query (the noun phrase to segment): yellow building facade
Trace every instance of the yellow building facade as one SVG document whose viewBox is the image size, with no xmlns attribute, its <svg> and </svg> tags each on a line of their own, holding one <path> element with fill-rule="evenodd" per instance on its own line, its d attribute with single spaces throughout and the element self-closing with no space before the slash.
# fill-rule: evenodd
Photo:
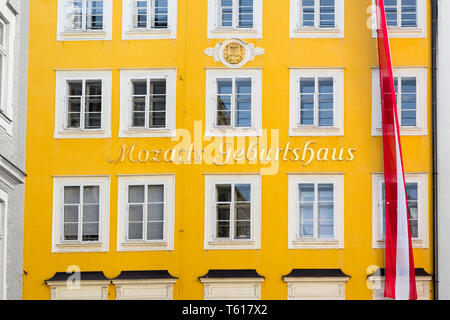
<svg viewBox="0 0 450 320">
<path fill-rule="evenodd" d="M 372 0 L 312 1 L 224 1 L 191 0 L 183 1 L 53 1 L 35 0 L 30 3 L 28 114 L 23 299 L 93 298 L 236 299 L 299 299 L 303 298 L 370 299 L 378 297 L 373 288 L 382 277 L 371 275 L 384 264 L 382 225 L 382 141 L 377 100 L 377 43 L 371 28 Z M 419 0 L 412 9 L 400 1 L 391 10 L 391 50 L 401 107 L 403 157 L 409 193 L 415 264 L 422 299 L 434 297 L 430 274 L 433 269 L 431 119 L 431 73 L 430 10 L 428 2 Z M 66 288 L 67 272 L 81 271 L 81 296 Z"/>
</svg>

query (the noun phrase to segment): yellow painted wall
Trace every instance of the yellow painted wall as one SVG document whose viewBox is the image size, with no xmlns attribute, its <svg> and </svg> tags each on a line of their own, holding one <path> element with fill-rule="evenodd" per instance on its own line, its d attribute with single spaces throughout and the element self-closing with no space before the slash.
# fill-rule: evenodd
<svg viewBox="0 0 450 320">
<path fill-rule="evenodd" d="M 262 68 L 262 129 L 280 129 L 280 148 L 288 142 L 300 147 L 308 141 L 315 141 L 318 147 L 352 147 L 357 150 L 354 161 L 332 162 L 313 161 L 308 167 L 298 162 L 281 161 L 278 175 L 262 176 L 261 191 L 261 250 L 221 250 L 207 251 L 203 250 L 204 210 L 204 173 L 259 172 L 259 165 L 216 166 L 212 165 L 177 165 L 170 163 L 108 164 L 106 159 L 115 155 L 123 143 L 150 148 L 169 149 L 178 143 L 166 138 L 118 138 L 120 93 L 119 68 L 178 68 L 176 126 L 193 132 L 194 120 L 204 121 L 206 68 L 224 66 L 204 54 L 204 50 L 223 40 L 207 40 L 207 0 L 178 0 L 178 21 L 177 40 L 121 40 L 122 0 L 113 0 L 113 41 L 84 41 L 56 42 L 57 0 L 32 0 L 30 6 L 30 36 L 27 152 L 26 169 L 27 175 L 25 217 L 24 268 L 23 299 L 50 299 L 50 290 L 43 282 L 57 272 L 64 272 L 69 265 L 79 265 L 83 271 L 103 271 L 107 277 L 115 277 L 123 270 L 138 270 L 165 269 L 179 278 L 174 288 L 174 299 L 203 299 L 203 287 L 197 278 L 211 269 L 255 269 L 266 278 L 262 285 L 262 299 L 287 299 L 286 283 L 280 278 L 295 268 L 339 268 L 352 277 L 346 286 L 346 299 L 371 299 L 372 294 L 366 285 L 367 266 L 384 264 L 384 250 L 372 249 L 372 172 L 382 172 L 382 139 L 371 135 L 371 67 L 378 64 L 376 41 L 366 27 L 367 9 L 372 0 L 355 0 L 345 1 L 345 39 L 289 39 L 289 1 L 263 1 L 263 39 L 245 41 L 266 49 L 264 54 L 244 66 Z M 145 174 L 149 173 L 174 173 L 176 193 L 175 214 L 175 250 L 170 252 L 116 252 L 117 230 L 117 174 Z M 109 253 L 51 253 L 52 213 L 52 178 L 56 175 L 111 175 Z M 288 250 L 288 173 L 312 173 L 341 172 L 345 174 L 345 250 Z M 56 69 L 112 69 L 112 139 L 54 139 L 55 89 L 55 73 Z M 344 137 L 289 137 L 289 67 L 344 67 L 345 86 Z M 426 39 L 391 39 L 391 45 L 394 66 L 431 66 L 429 7 Z M 431 172 L 431 102 L 428 98 L 428 136 L 411 136 L 402 138 L 405 172 Z M 430 249 L 414 249 L 416 267 L 422 267 L 432 272 L 432 200 L 431 177 L 429 173 L 429 229 Z M 115 295 L 110 288 L 110 298 Z"/>
</svg>

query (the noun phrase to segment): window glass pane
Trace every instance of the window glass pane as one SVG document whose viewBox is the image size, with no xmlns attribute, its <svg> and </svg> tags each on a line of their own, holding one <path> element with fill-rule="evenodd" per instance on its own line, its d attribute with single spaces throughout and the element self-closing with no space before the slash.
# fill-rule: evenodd
<svg viewBox="0 0 450 320">
<path fill-rule="evenodd" d="M 315 83 L 315 78 L 301 78 L 300 83 L 300 125 L 314 125 L 314 105 Z"/>
<path fill-rule="evenodd" d="M 79 206 L 77 205 L 64 205 L 64 222 L 71 222 L 78 223 L 78 212 Z"/>
<path fill-rule="evenodd" d="M 235 205 L 236 215 L 235 219 L 238 221 L 242 220 L 246 220 L 250 221 L 251 211 L 250 212 L 251 207 L 250 203 L 238 203 Z"/>
<path fill-rule="evenodd" d="M 302 26 L 307 27 L 314 27 L 315 4 L 314 3 L 315 0 L 303 0 L 302 3 Z"/>
<path fill-rule="evenodd" d="M 320 0 L 320 25 L 318 25 L 322 28 L 334 28 L 335 26 L 335 0 Z"/>
<path fill-rule="evenodd" d="M 131 223 L 130 221 L 128 228 L 128 239 L 131 240 L 142 240 L 143 238 L 143 223 Z"/>
<path fill-rule="evenodd" d="M 236 79 L 236 94 L 237 92 L 236 101 L 236 127 L 251 127 L 251 101 L 252 83 L 251 79 Z"/>
<path fill-rule="evenodd" d="M 86 20 L 86 29 L 93 30 L 102 30 L 103 28 L 103 1 L 101 0 L 86 0 L 86 7 L 87 5 L 86 12 L 87 13 Z"/>
<path fill-rule="evenodd" d="M 82 81 L 67 81 L 67 96 L 68 94 L 67 101 L 67 128 L 80 128 L 81 124 L 81 111 Z"/>
<path fill-rule="evenodd" d="M 251 185 L 247 184 L 239 184 L 235 185 L 235 201 L 247 201 L 245 202 L 251 201 Z"/>
<path fill-rule="evenodd" d="M 325 238 L 327 239 L 334 238 L 334 188 L 332 184 L 318 184 L 318 194 L 319 202 L 318 206 L 319 214 L 319 238 Z"/>
<path fill-rule="evenodd" d="M 300 184 L 299 187 L 299 200 L 303 202 L 307 202 L 314 201 L 314 184 Z"/>
<path fill-rule="evenodd" d="M 128 194 L 129 198 L 129 203 L 144 203 L 145 195 L 145 186 L 141 185 L 138 185 L 134 186 L 129 186 L 129 190 Z"/>
<path fill-rule="evenodd" d="M 146 95 L 147 93 L 147 80 L 132 80 L 133 95 Z"/>
<path fill-rule="evenodd" d="M 99 203 L 99 186 L 85 186 L 83 190 L 83 199 L 84 203 Z"/>
<path fill-rule="evenodd" d="M 163 222 L 150 222 L 152 223 L 147 223 L 147 240 L 163 240 Z"/>
<path fill-rule="evenodd" d="M 98 241 L 99 237 L 99 224 L 97 223 L 83 223 L 83 232 L 82 241 Z"/>
<path fill-rule="evenodd" d="M 64 223 L 64 231 L 63 229 L 64 236 L 64 240 L 69 241 L 74 240 L 78 240 L 78 223 Z"/>
<path fill-rule="evenodd" d="M 232 27 L 233 25 L 232 21 L 233 11 L 233 0 L 220 0 L 220 5 L 221 3 L 220 9 L 220 13 L 219 13 L 221 21 L 220 24 L 221 27 Z"/>
<path fill-rule="evenodd" d="M 164 202 L 164 185 L 149 185 L 148 188 L 148 202 Z"/>
<path fill-rule="evenodd" d="M 239 2 L 239 20 L 238 27 L 241 28 L 253 28 L 253 0 L 238 0 Z"/>
<path fill-rule="evenodd" d="M 334 197 L 333 191 L 333 185 L 331 184 L 319 184 L 318 187 L 319 197 L 319 201 L 333 201 Z"/>
<path fill-rule="evenodd" d="M 147 28 L 148 1 L 144 1 L 138 0 L 140 1 L 133 0 L 133 27 L 136 28 Z"/>
<path fill-rule="evenodd" d="M 217 93 L 218 91 L 217 100 L 217 111 L 216 120 L 217 126 L 231 126 L 231 108 L 232 86 L 232 79 L 220 80 L 220 78 L 217 82 Z"/>
<path fill-rule="evenodd" d="M 168 26 L 168 1 L 166 0 L 154 0 L 155 7 L 154 10 L 154 23 L 153 27 L 156 28 L 167 28 Z"/>
<path fill-rule="evenodd" d="M 164 219 L 164 204 L 162 203 L 150 203 L 152 204 L 148 204 L 148 211 L 147 213 L 148 217 L 148 221 L 163 221 Z"/>
<path fill-rule="evenodd" d="M 230 219 L 230 204 L 218 204 L 217 207 L 217 220 L 220 221 L 229 221 Z"/>
<path fill-rule="evenodd" d="M 418 184 L 416 183 L 406 183 L 406 189 L 408 204 L 409 215 L 410 225 L 411 237 L 414 238 L 418 238 Z"/>
<path fill-rule="evenodd" d="M 102 101 L 102 82 L 97 80 L 87 80 L 86 83 L 86 95 L 85 118 L 85 129 L 97 129 L 101 128 L 101 123 Z"/>
<path fill-rule="evenodd" d="M 333 78 L 319 78 L 319 126 L 333 126 L 334 122 L 333 121 L 333 107 L 334 103 L 333 88 Z"/>
<path fill-rule="evenodd" d="M 80 202 L 80 187 L 78 186 L 65 186 L 64 189 L 64 203 L 67 204 L 79 204 Z"/>
<path fill-rule="evenodd" d="M 250 229 L 250 221 L 236 221 L 235 234 L 235 238 L 238 239 L 250 239 L 251 234 Z"/>
<path fill-rule="evenodd" d="M 384 4 L 385 6 L 385 10 L 387 26 L 392 26 L 396 27 L 398 25 L 397 22 L 397 0 L 385 0 Z"/>
<path fill-rule="evenodd" d="M 401 26 L 404 27 L 417 27 L 417 0 L 402 0 L 402 5 Z"/>
<path fill-rule="evenodd" d="M 230 236 L 230 208 L 231 208 L 230 204 L 217 204 L 216 209 L 216 237 L 219 238 L 229 238 Z"/>
<path fill-rule="evenodd" d="M 313 237 L 314 235 L 314 210 L 313 203 L 307 203 L 305 204 L 300 204 L 299 209 L 300 210 L 299 215 L 300 216 L 299 223 L 299 236 L 302 237 Z"/>
<path fill-rule="evenodd" d="M 231 185 L 216 185 L 216 201 L 219 202 L 230 202 L 231 200 Z"/>
<path fill-rule="evenodd" d="M 99 205 L 84 205 L 83 208 L 83 222 L 98 222 L 99 220 Z"/>
<path fill-rule="evenodd" d="M 143 205 L 141 204 L 130 204 L 129 207 L 129 216 L 128 218 L 129 222 L 142 222 L 143 220 Z"/>
<path fill-rule="evenodd" d="M 166 93 L 166 80 L 165 79 L 161 80 L 150 80 L 150 99 L 149 122 L 149 128 L 161 128 L 165 127 Z"/>
<path fill-rule="evenodd" d="M 401 81 L 401 126 L 416 126 L 416 108 L 417 104 L 416 85 L 416 78 L 402 78 Z"/>
<path fill-rule="evenodd" d="M 230 236 L 230 223 L 227 221 L 218 221 L 217 226 L 216 235 L 217 233 L 217 238 L 229 238 Z"/>
<path fill-rule="evenodd" d="M 77 29 L 79 30 L 83 28 L 83 22 L 82 24 L 83 18 L 83 14 L 82 10 L 83 4 L 82 0 L 68 0 L 67 3 L 67 29 Z"/>
</svg>

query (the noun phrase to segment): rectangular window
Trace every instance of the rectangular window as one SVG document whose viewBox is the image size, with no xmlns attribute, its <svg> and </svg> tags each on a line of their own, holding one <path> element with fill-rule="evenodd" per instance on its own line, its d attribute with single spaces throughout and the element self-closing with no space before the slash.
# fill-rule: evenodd
<svg viewBox="0 0 450 320">
<path fill-rule="evenodd" d="M 63 241 L 79 241 L 83 242 L 98 241 L 99 237 L 100 202 L 100 187 L 95 185 L 91 186 L 85 185 L 77 186 L 64 186 L 63 216 Z"/>
<path fill-rule="evenodd" d="M 406 183 L 406 187 L 407 201 L 409 213 L 409 218 L 411 237 L 413 239 L 417 239 L 419 236 L 418 221 L 419 217 L 418 212 L 418 183 Z M 381 201 L 379 205 L 382 212 L 381 225 L 380 231 L 381 231 L 379 239 L 385 239 L 385 218 L 386 214 L 385 207 L 385 185 L 386 184 L 382 183 L 381 192 Z"/>
<path fill-rule="evenodd" d="M 67 20 L 66 29 L 71 30 L 88 31 L 103 30 L 104 4 L 104 0 L 67 0 L 66 5 Z"/>
<path fill-rule="evenodd" d="M 254 24 L 254 5 L 253 0 L 218 0 L 218 15 L 219 27 L 223 28 L 244 29 L 249 29 L 253 28 Z"/>
<path fill-rule="evenodd" d="M 334 78 L 327 78 L 317 77 L 315 78 L 300 78 L 300 102 L 299 125 L 302 126 L 329 127 L 334 127 Z"/>
<path fill-rule="evenodd" d="M 164 185 L 128 185 L 128 226 L 127 239 L 131 241 L 142 240 L 151 241 L 164 239 L 164 198 Z"/>
<path fill-rule="evenodd" d="M 298 228 L 298 238 L 327 239 L 334 239 L 334 184 L 299 184 L 298 188 L 299 194 Z"/>
<path fill-rule="evenodd" d="M 169 7 L 168 0 L 132 0 L 132 27 L 135 29 L 168 29 L 168 17 Z"/>
<path fill-rule="evenodd" d="M 67 90 L 66 97 L 66 120 L 65 129 L 69 129 L 94 130 L 102 128 L 102 80 L 68 80 L 66 83 Z"/>
<path fill-rule="evenodd" d="M 247 128 L 252 126 L 252 78 L 229 78 L 227 79 L 217 79 L 217 93 L 216 116 L 216 127 Z"/>
<path fill-rule="evenodd" d="M 415 127 L 417 123 L 417 81 L 415 77 L 394 77 L 394 81 L 396 96 L 397 105 L 398 111 L 399 123 L 401 127 Z"/>
<path fill-rule="evenodd" d="M 216 232 L 215 234 L 216 238 L 221 239 L 225 238 L 237 240 L 242 239 L 251 239 L 251 184 L 219 184 L 215 186 L 216 192 L 215 204 L 216 216 L 215 222 Z"/>
<path fill-rule="evenodd" d="M 335 0 L 300 0 L 300 27 L 325 28 L 336 28 L 336 7 Z"/>
<path fill-rule="evenodd" d="M 132 94 L 131 101 L 132 105 L 130 109 L 132 114 L 131 117 L 131 128 L 166 128 L 166 79 L 144 79 L 142 80 L 131 80 L 132 90 Z"/>
<path fill-rule="evenodd" d="M 417 17 L 418 17 L 417 10 L 417 0 L 385 0 L 385 4 L 386 22 L 389 27 L 406 28 L 412 28 L 418 26 Z"/>
</svg>

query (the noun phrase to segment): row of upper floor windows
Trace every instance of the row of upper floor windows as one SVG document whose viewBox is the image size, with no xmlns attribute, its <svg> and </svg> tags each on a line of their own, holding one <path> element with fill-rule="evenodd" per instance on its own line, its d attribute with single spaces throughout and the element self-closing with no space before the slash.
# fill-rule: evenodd
<svg viewBox="0 0 450 320">
<path fill-rule="evenodd" d="M 113 0 L 58 0 L 58 40 L 112 40 Z M 176 38 L 177 30 L 177 0 L 123 0 L 122 21 L 122 36 L 123 40 L 134 39 L 171 39 Z M 208 0 L 208 38 L 262 38 L 263 0 Z M 340 38 L 344 37 L 345 0 L 290 0 L 290 38 Z M 385 0 L 385 7 L 387 22 L 392 37 L 426 37 L 426 0 Z M 366 27 L 372 30 L 375 38 L 375 10 L 368 0 L 367 20 Z"/>
<path fill-rule="evenodd" d="M 177 128 L 176 118 L 177 110 L 177 69 L 120 69 L 120 120 L 119 137 L 173 137 Z M 206 136 L 261 136 L 263 112 L 262 69 L 206 69 L 205 111 L 204 118 Z M 56 71 L 55 129 L 54 138 L 111 138 L 112 82 L 112 71 L 94 71 Z M 290 72 L 290 89 L 285 91 L 289 98 L 289 136 L 344 136 L 344 78 L 345 70 L 341 68 L 314 69 L 292 68 Z M 394 69 L 394 80 L 396 91 L 399 123 L 402 135 L 427 135 L 427 68 L 402 67 Z M 378 69 L 374 68 L 372 72 L 372 136 L 382 135 L 381 105 Z"/>
<path fill-rule="evenodd" d="M 155 175 L 122 175 L 118 176 L 117 205 L 117 251 L 153 251 L 174 249 L 175 202 L 175 174 Z M 261 249 L 261 218 L 265 203 L 261 197 L 261 176 L 257 174 L 205 174 L 204 198 L 204 250 L 241 249 Z M 288 223 L 286 235 L 288 249 L 344 249 L 344 219 L 352 219 L 345 216 L 344 202 L 344 174 L 288 174 L 288 208 L 286 215 Z M 53 210 L 53 252 L 81 252 L 91 251 L 104 252 L 109 250 L 110 207 L 115 207 L 110 201 L 110 177 L 92 176 L 54 177 Z M 411 235 L 414 247 L 428 248 L 428 174 L 406 174 L 406 187 Z M 372 174 L 372 202 L 372 248 L 385 248 L 385 216 L 384 179 L 382 174 Z M 348 198 L 345 203 L 350 203 L 352 199 Z"/>
</svg>

